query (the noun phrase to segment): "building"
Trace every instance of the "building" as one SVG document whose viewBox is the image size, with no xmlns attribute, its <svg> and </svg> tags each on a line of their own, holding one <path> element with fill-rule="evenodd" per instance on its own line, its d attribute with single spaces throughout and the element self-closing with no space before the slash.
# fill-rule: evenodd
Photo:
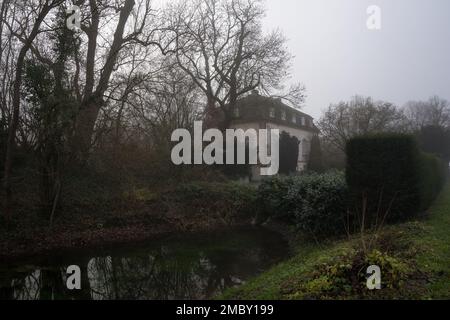
<svg viewBox="0 0 450 320">
<path fill-rule="evenodd" d="M 267 97 L 260 95 L 258 91 L 253 91 L 251 94 L 239 100 L 235 110 L 233 120 L 230 126 L 231 129 L 241 129 L 245 130 L 252 129 L 258 130 L 263 129 L 279 129 L 280 133 L 284 131 L 297 138 L 300 141 L 297 171 L 302 171 L 306 169 L 309 159 L 312 138 L 319 133 L 318 128 L 314 125 L 312 117 L 302 112 L 283 103 L 281 99 Z"/>
</svg>

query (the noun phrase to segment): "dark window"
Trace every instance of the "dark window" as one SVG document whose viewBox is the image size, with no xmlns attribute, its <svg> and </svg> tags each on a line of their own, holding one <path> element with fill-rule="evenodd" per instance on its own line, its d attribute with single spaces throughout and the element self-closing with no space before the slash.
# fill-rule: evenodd
<svg viewBox="0 0 450 320">
<path fill-rule="evenodd" d="M 271 118 L 275 118 L 275 109 L 274 108 L 270 108 L 270 116 Z"/>
</svg>

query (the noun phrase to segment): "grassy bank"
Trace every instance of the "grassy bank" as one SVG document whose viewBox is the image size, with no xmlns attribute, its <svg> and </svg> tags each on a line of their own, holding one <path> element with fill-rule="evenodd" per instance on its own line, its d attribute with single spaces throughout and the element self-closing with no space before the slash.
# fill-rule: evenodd
<svg viewBox="0 0 450 320">
<path fill-rule="evenodd" d="M 360 299 L 381 298 L 408 299 L 412 298 L 427 299 L 450 299 L 450 185 L 447 186 L 438 199 L 422 220 L 386 227 L 380 237 L 381 243 L 376 252 L 376 259 L 382 264 L 382 279 L 389 277 L 389 284 L 378 292 L 369 292 L 360 281 L 353 285 L 361 288 L 357 290 L 348 284 L 349 272 L 353 272 L 347 258 L 353 252 L 358 245 L 358 239 L 334 241 L 320 244 L 301 242 L 297 243 L 294 256 L 289 260 L 278 265 L 242 286 L 228 290 L 221 298 L 230 299 L 309 299 L 325 298 Z M 339 291 L 334 292 L 336 285 L 342 286 Z M 387 276 L 383 269 L 387 270 Z"/>
<path fill-rule="evenodd" d="M 424 271 L 432 274 L 431 280 L 427 287 L 431 298 L 441 299 L 450 299 L 450 185 L 447 185 L 437 202 L 430 211 L 430 216 L 429 220 L 422 223 L 424 228 L 423 234 L 414 234 L 408 235 L 417 247 L 421 248 L 421 252 L 417 255 L 417 263 Z"/>
</svg>

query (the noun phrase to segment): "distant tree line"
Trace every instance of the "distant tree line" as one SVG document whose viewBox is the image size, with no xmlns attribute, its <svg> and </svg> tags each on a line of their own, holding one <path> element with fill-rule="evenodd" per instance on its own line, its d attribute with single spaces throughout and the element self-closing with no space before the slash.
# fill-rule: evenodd
<svg viewBox="0 0 450 320">
<path fill-rule="evenodd" d="M 426 101 L 414 101 L 406 103 L 402 108 L 391 103 L 383 101 L 376 101 L 369 97 L 355 96 L 351 101 L 330 105 L 318 122 L 318 126 L 321 131 L 321 138 L 324 156 L 324 162 L 330 167 L 336 167 L 343 168 L 345 161 L 345 147 L 348 140 L 357 136 L 380 133 L 413 133 L 417 138 L 423 151 L 437 155 L 446 161 L 450 161 L 450 102 L 437 96 L 432 97 Z"/>
</svg>

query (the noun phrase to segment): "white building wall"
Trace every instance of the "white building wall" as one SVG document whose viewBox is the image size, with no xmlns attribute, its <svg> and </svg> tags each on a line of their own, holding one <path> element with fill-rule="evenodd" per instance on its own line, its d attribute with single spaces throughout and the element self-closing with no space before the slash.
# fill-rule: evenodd
<svg viewBox="0 0 450 320">
<path fill-rule="evenodd" d="M 309 158 L 310 147 L 311 143 L 314 133 L 304 130 L 298 128 L 294 128 L 287 126 L 271 123 L 270 122 L 264 125 L 262 123 L 255 122 L 251 123 L 235 124 L 229 127 L 232 129 L 241 129 L 245 131 L 249 129 L 253 129 L 257 130 L 262 129 L 278 129 L 280 133 L 284 131 L 291 135 L 295 137 L 300 141 L 299 150 L 299 155 L 297 169 L 300 172 L 305 170 L 307 166 Z M 254 180 L 260 180 L 261 177 L 258 176 L 259 169 L 259 167 L 252 168 L 252 175 Z M 267 142 L 270 143 L 270 138 Z M 270 144 L 269 149 L 270 151 Z"/>
<path fill-rule="evenodd" d="M 260 124 L 256 122 L 250 122 L 248 123 L 238 124 L 234 124 L 230 126 L 230 129 L 242 129 L 245 131 L 249 129 L 254 129 L 256 130 L 263 129 L 265 128 L 260 128 Z"/>
</svg>

